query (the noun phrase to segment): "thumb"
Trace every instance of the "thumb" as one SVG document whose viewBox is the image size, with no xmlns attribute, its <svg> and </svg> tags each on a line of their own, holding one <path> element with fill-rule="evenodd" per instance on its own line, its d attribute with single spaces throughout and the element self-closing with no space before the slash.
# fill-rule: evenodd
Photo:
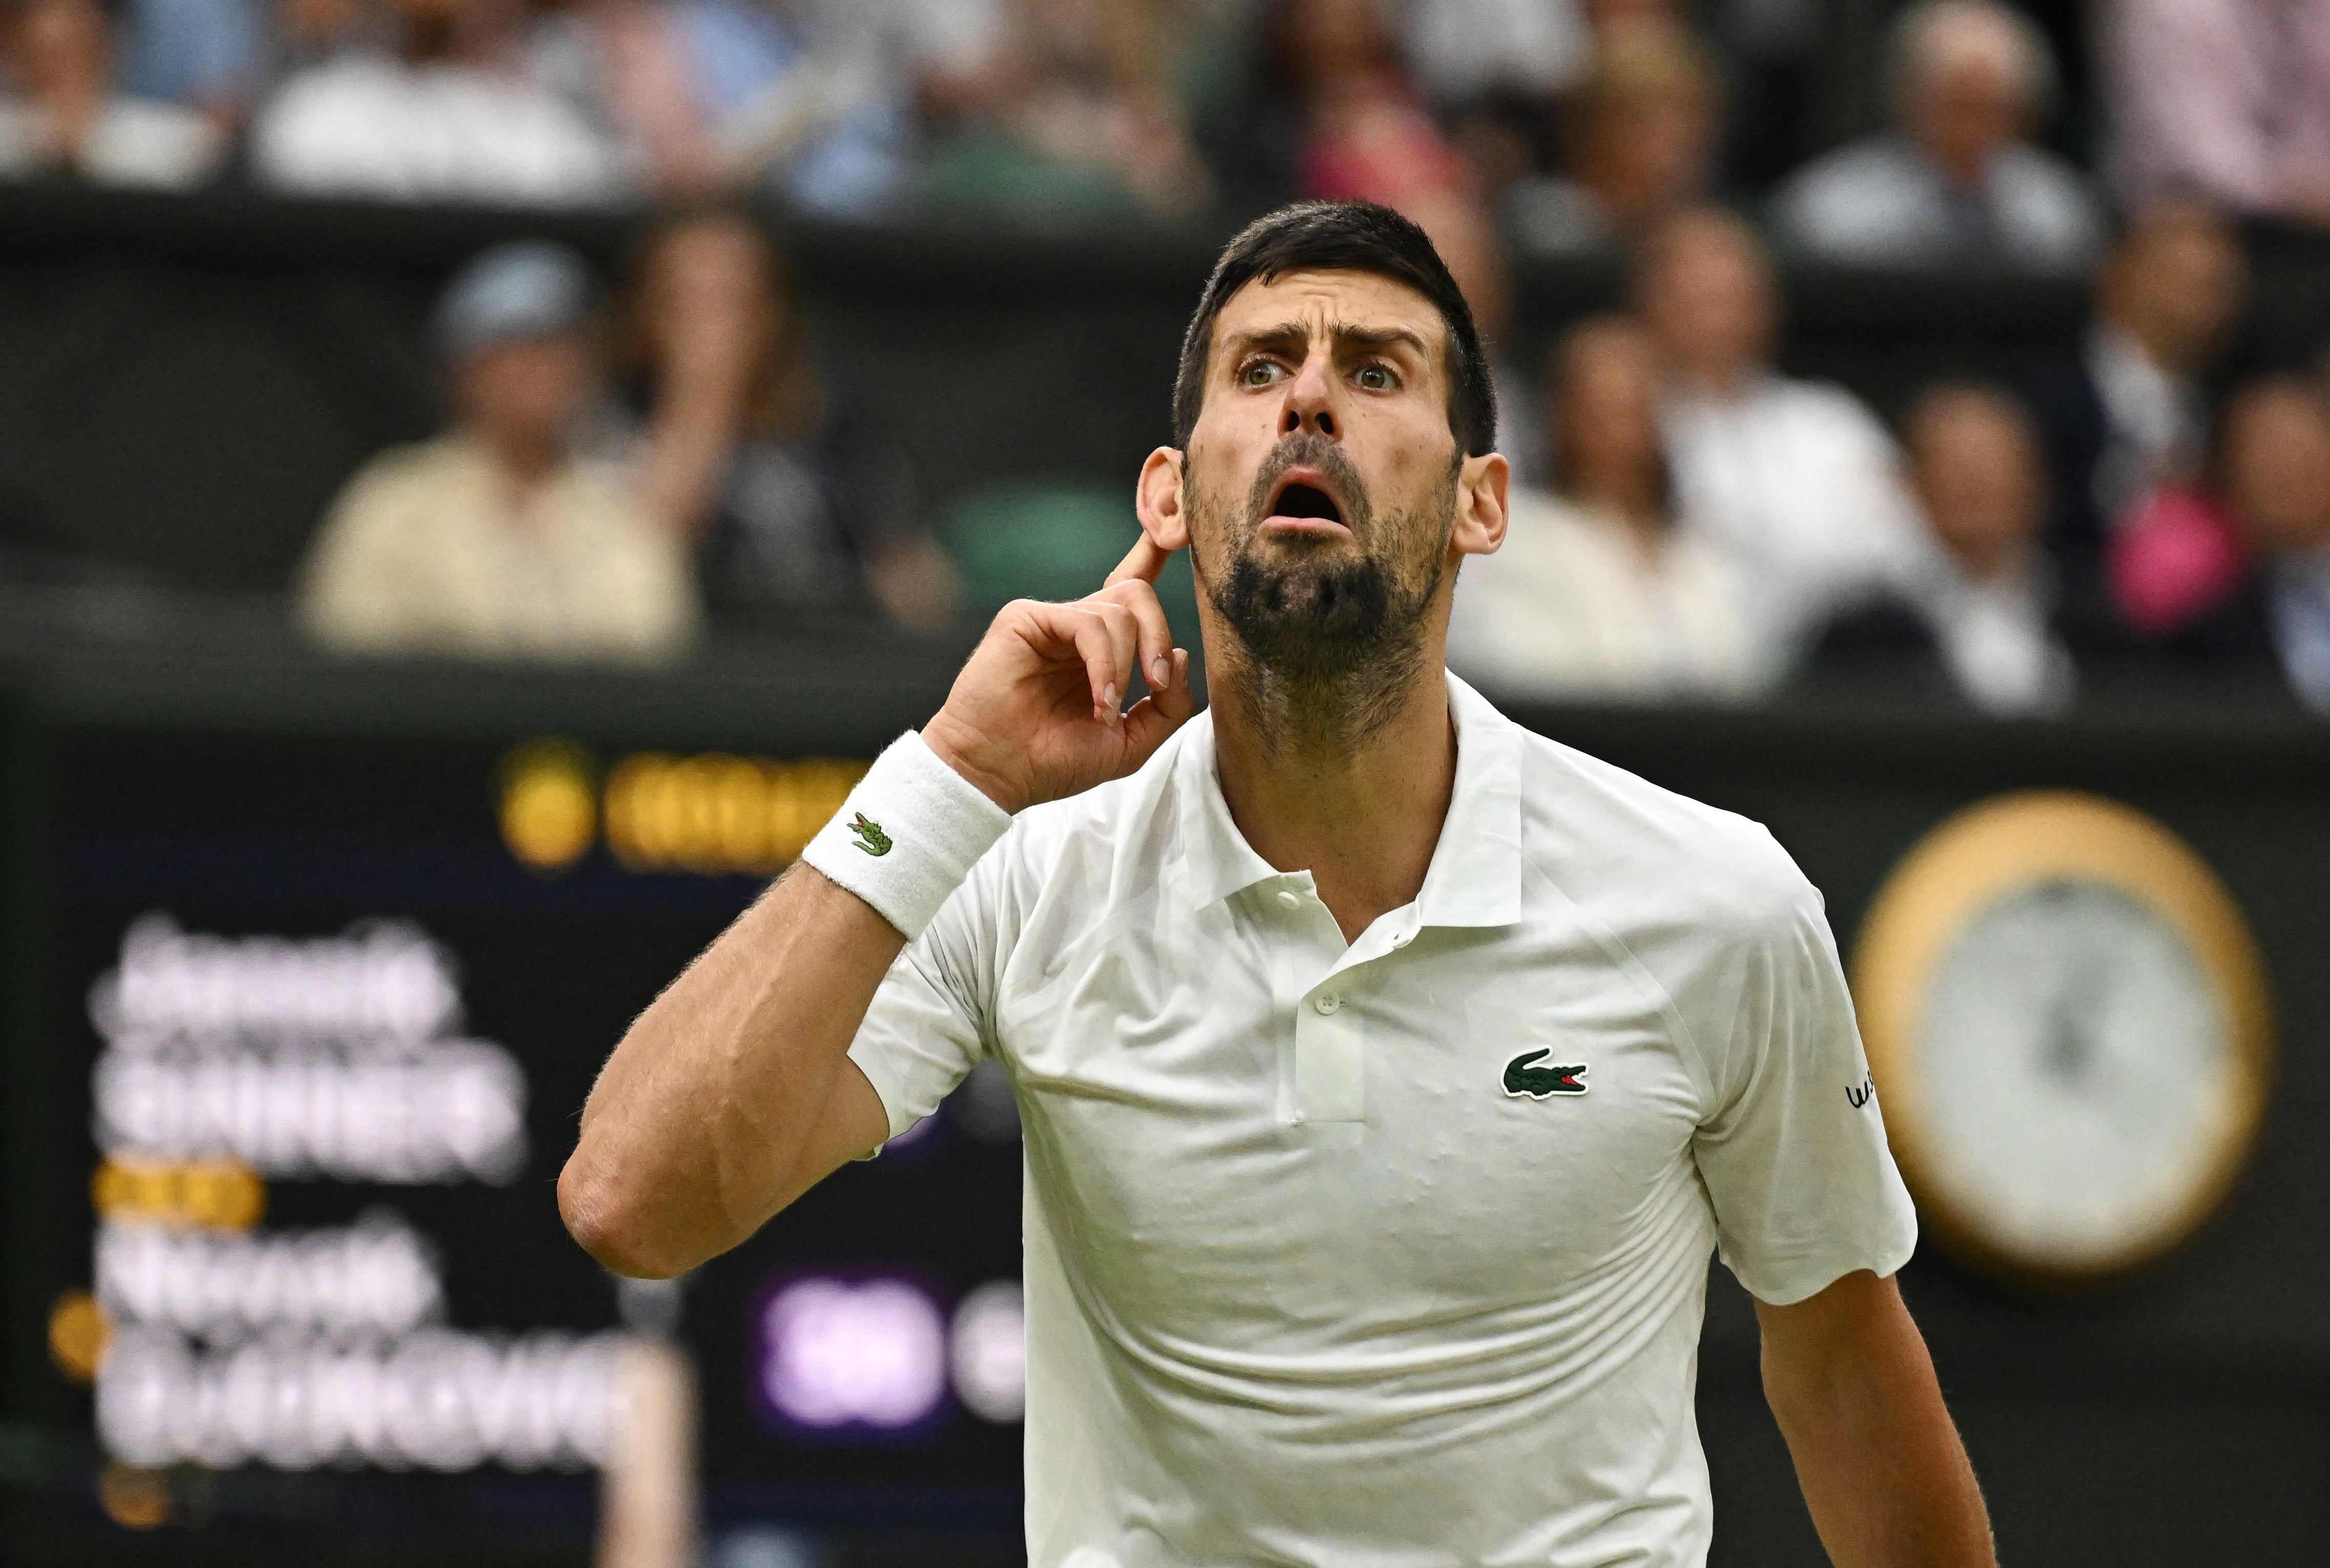
<svg viewBox="0 0 2330 1568">
<path fill-rule="evenodd" d="M 1153 690 L 1122 717 L 1122 729 L 1128 761 L 1127 772 L 1138 768 L 1176 731 L 1194 715 L 1197 704 L 1189 680 L 1189 653 L 1183 648 L 1172 651 L 1172 678 L 1164 688 Z"/>
</svg>

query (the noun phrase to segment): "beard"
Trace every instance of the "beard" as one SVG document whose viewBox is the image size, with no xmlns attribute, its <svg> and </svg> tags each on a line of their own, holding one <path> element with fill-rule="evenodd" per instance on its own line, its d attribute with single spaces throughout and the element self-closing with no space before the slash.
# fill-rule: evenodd
<svg viewBox="0 0 2330 1568">
<path fill-rule="evenodd" d="M 1244 685 L 1249 706 L 1266 737 L 1308 751 L 1345 751 L 1363 742 L 1397 712 L 1423 665 L 1425 624 L 1442 581 L 1455 506 L 1457 464 L 1428 496 L 1411 511 L 1378 515 L 1364 481 L 1337 442 L 1309 431 L 1284 437 L 1259 468 L 1241 516 L 1217 533 L 1208 497 L 1192 489 L 1193 542 L 1200 533 L 1227 539 L 1227 559 L 1217 572 L 1197 562 L 1208 601 L 1240 645 L 1223 672 Z M 1310 466 L 1327 477 L 1358 549 L 1356 555 L 1339 542 L 1264 541 L 1260 529 L 1281 476 L 1295 466 Z"/>
</svg>

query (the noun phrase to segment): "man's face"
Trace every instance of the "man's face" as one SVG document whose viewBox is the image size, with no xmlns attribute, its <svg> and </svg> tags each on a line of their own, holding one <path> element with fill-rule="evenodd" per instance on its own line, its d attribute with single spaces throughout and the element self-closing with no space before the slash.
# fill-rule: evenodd
<svg viewBox="0 0 2330 1568">
<path fill-rule="evenodd" d="M 1964 51 L 1933 67 L 1911 94 L 1907 107 L 1909 128 L 1937 165 L 1961 184 L 1973 185 L 1984 179 L 1994 158 L 2024 131 L 2024 112 L 2011 61 L 1984 51 Z"/>
<path fill-rule="evenodd" d="M 564 445 L 593 388 L 593 370 L 587 344 L 578 332 L 561 332 L 501 342 L 474 354 L 456 371 L 457 399 L 466 423 L 497 447 L 521 450 L 555 449 Z"/>
<path fill-rule="evenodd" d="M 2026 427 L 2011 409 L 1984 398 L 1956 396 L 1926 409 L 1909 431 L 1911 477 L 1936 537 L 1953 555 L 1980 575 L 1987 575 L 2015 560 L 2035 536 L 2044 516 L 2045 482 L 2039 455 Z"/>
<path fill-rule="evenodd" d="M 1429 299 L 1389 279 L 1351 271 L 1302 271 L 1246 285 L 1225 304 L 1217 322 L 1202 408 L 1188 446 L 1184 491 L 1189 549 L 1208 604 L 1260 666 L 1327 675 L 1357 663 L 1415 650 L 1450 566 L 1463 458 L 1450 426 L 1446 326 Z"/>
<path fill-rule="evenodd" d="M 1659 241 L 1649 263 L 1641 295 L 1644 317 L 1670 364 L 1718 387 L 1729 386 L 1757 370 L 1766 360 L 1776 324 L 1776 306 L 1769 276 L 1751 241 L 1729 218 L 1694 216 L 1677 221 Z"/>
</svg>

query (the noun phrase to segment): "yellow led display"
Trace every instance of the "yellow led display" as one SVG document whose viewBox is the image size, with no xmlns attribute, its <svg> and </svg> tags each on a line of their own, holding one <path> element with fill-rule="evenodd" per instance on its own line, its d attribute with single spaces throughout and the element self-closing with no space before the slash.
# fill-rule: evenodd
<svg viewBox="0 0 2330 1568">
<path fill-rule="evenodd" d="M 622 864 L 634 869 L 771 874 L 791 863 L 840 807 L 868 763 L 828 760 L 781 762 L 716 753 L 690 757 L 646 752 L 624 760 L 609 776 L 602 802 L 607 843 Z"/>
</svg>

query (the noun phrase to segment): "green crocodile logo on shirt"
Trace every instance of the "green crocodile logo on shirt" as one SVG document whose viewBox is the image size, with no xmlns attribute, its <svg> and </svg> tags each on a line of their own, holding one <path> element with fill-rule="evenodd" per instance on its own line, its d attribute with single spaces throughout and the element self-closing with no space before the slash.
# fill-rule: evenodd
<svg viewBox="0 0 2330 1568">
<path fill-rule="evenodd" d="M 1539 1049 L 1516 1057 L 1505 1066 L 1502 1082 L 1508 1096 L 1543 1099 L 1558 1094 L 1579 1095 L 1587 1092 L 1587 1086 L 1581 1079 L 1588 1071 L 1587 1065 L 1532 1065 L 1550 1053 L 1549 1049 Z"/>
<path fill-rule="evenodd" d="M 893 842 L 878 824 L 867 817 L 860 811 L 848 827 L 860 840 L 857 846 L 864 852 L 875 856 L 886 855 L 893 847 Z"/>
</svg>

